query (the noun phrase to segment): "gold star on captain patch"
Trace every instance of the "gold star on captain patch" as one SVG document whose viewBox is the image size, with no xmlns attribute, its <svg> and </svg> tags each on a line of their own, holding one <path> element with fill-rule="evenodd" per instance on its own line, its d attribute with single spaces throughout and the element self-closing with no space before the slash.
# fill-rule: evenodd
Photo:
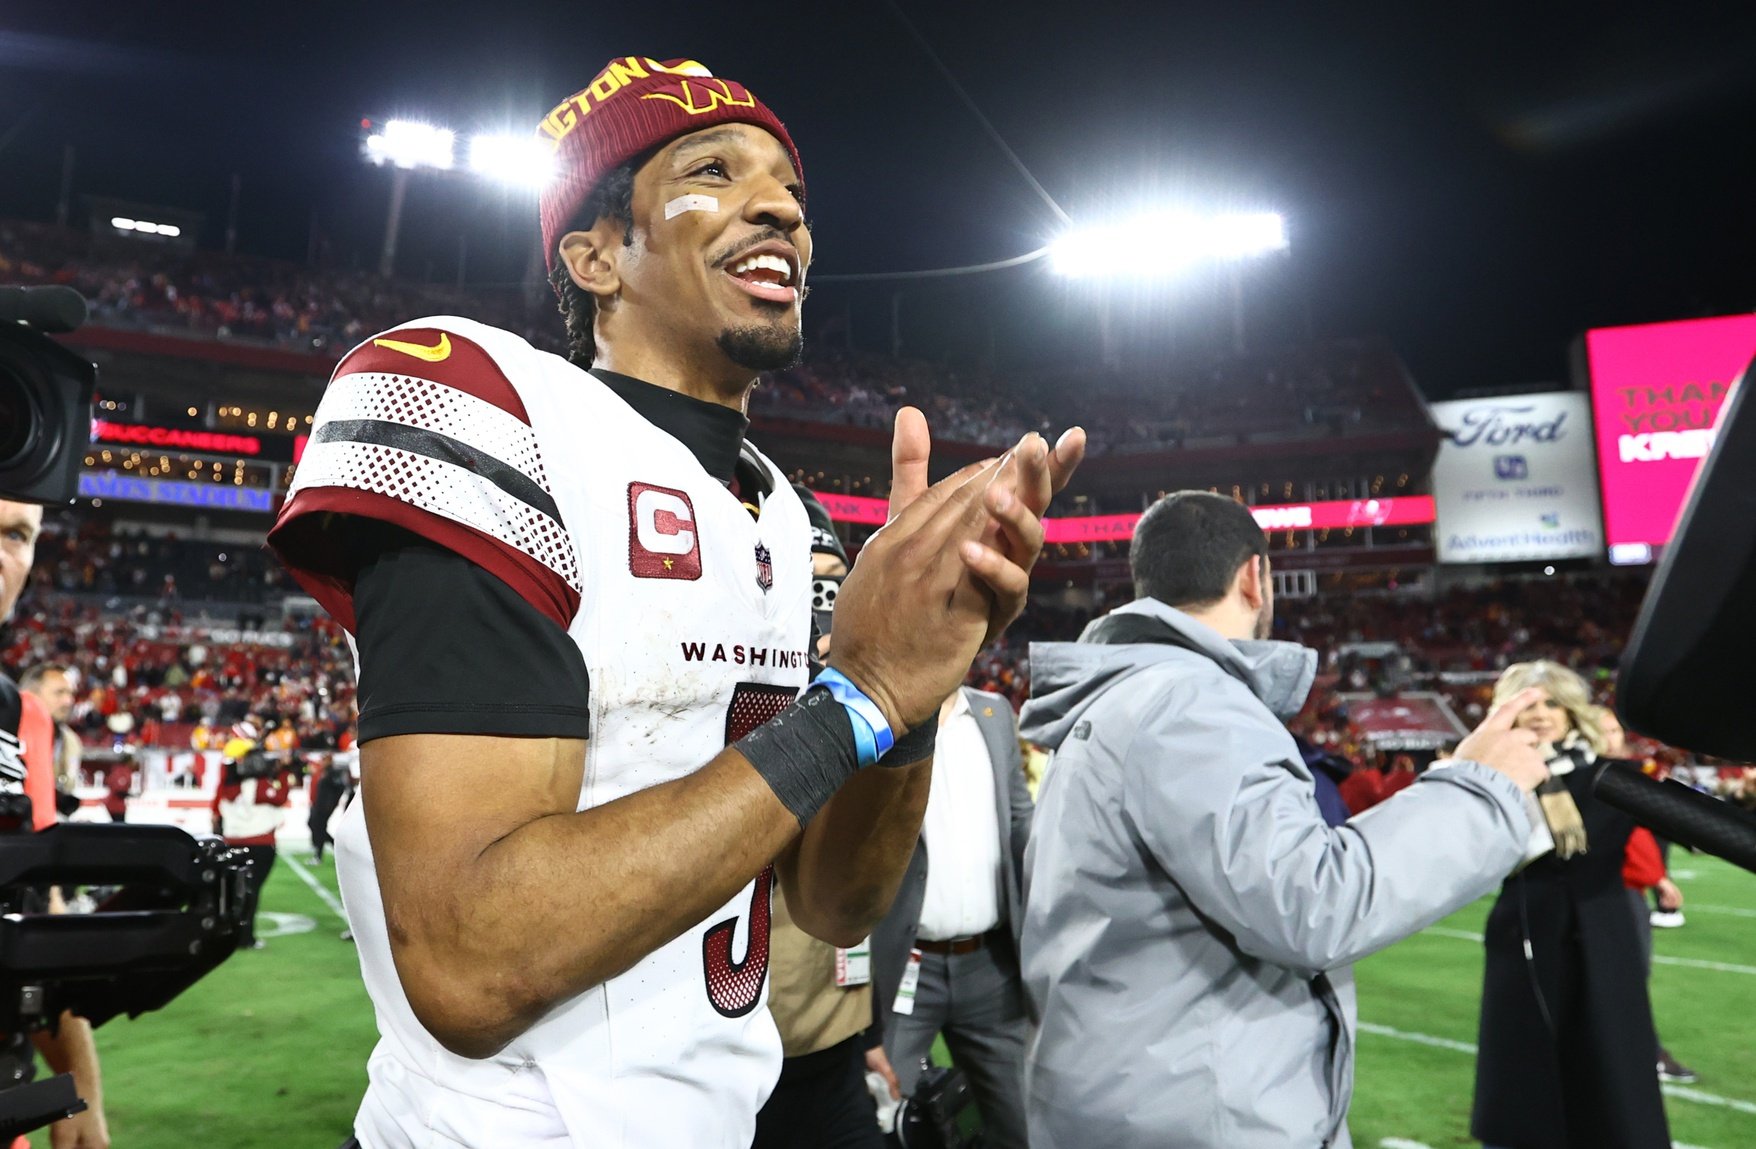
<svg viewBox="0 0 1756 1149">
<path fill-rule="evenodd" d="M 674 565 L 674 559 L 666 557 L 661 561 L 666 570 L 671 570 Z"/>
</svg>

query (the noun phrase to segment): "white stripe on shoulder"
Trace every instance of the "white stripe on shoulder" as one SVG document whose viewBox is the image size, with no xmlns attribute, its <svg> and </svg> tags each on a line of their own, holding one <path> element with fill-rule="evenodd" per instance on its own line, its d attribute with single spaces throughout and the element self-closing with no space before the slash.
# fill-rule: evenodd
<svg viewBox="0 0 1756 1149">
<path fill-rule="evenodd" d="M 346 420 L 381 420 L 432 431 L 462 442 L 519 471 L 547 493 L 551 492 L 534 433 L 522 420 L 490 402 L 446 384 L 414 376 L 365 371 L 341 375 L 329 385 L 316 413 L 315 425 Z"/>
<path fill-rule="evenodd" d="M 543 564 L 577 593 L 582 590 L 576 555 L 566 529 L 559 522 L 508 493 L 483 476 L 456 464 L 393 447 L 340 440 L 309 445 L 299 463 L 290 494 L 307 488 L 338 487 L 380 494 L 478 530 Z"/>
</svg>

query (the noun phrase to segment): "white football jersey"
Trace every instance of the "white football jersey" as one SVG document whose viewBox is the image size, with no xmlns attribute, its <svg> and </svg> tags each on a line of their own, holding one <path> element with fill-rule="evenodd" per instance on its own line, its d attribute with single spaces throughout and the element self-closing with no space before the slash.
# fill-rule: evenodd
<svg viewBox="0 0 1756 1149">
<path fill-rule="evenodd" d="M 677 439 L 646 421 L 600 380 L 509 333 L 458 317 L 418 320 L 367 341 L 342 361 L 322 401 L 282 519 L 336 511 L 394 522 L 452 548 L 497 574 L 563 626 L 580 648 L 589 674 L 590 736 L 578 808 L 583 810 L 689 774 L 785 705 L 807 684 L 811 581 L 808 519 L 788 481 L 765 457 L 773 486 L 756 518 Z M 565 1002 L 491 1059 L 472 1060 L 449 1053 L 415 1020 L 394 970 L 361 802 L 343 817 L 335 846 L 344 897 L 381 1032 L 355 1131 L 366 1149 L 545 1146 L 603 1149 L 746 1148 L 779 1068 L 782 1047 L 765 1003 L 771 873 L 765 872 L 716 913 L 620 975 Z M 303 584 L 352 629 L 351 588 L 300 567 L 296 554 L 287 556 Z"/>
</svg>

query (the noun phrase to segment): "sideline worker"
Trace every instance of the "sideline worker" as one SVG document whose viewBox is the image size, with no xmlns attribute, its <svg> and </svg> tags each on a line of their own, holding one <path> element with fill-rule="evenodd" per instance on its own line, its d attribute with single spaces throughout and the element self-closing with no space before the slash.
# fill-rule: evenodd
<svg viewBox="0 0 1756 1149">
<path fill-rule="evenodd" d="M 1332 829 L 1316 801 L 1312 776 L 1280 718 L 1298 711 L 1314 679 L 1315 653 L 1292 643 L 1268 642 L 1273 606 L 1265 537 L 1243 505 L 1207 492 L 1176 492 L 1153 505 L 1138 523 L 1129 556 L 1138 599 L 1089 625 L 1078 643 L 1032 646 L 1033 696 L 1022 714 L 1024 736 L 1054 748 L 1027 851 L 1022 949 L 1025 984 L 1041 1021 L 1027 1065 L 1027 1113 L 1032 1149 L 1347 1147 L 1356 1021 L 1350 963 L 1409 935 L 1489 891 L 1520 859 L 1532 828 L 1524 796 L 1548 775 L 1530 732 L 1511 729 L 1525 694 L 1498 709 L 1444 761 L 1392 800 Z"/>
</svg>

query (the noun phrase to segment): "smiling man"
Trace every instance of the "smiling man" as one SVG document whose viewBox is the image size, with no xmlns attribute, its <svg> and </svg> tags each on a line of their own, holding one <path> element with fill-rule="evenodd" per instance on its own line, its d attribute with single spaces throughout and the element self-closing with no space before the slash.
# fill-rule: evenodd
<svg viewBox="0 0 1756 1149">
<path fill-rule="evenodd" d="M 364 1149 L 422 1146 L 745 1147 L 779 1067 L 781 1044 L 765 1007 L 771 875 L 779 875 L 795 923 L 837 946 L 857 944 L 888 907 L 921 828 L 938 704 L 957 687 L 978 647 L 1021 610 L 1048 500 L 1078 462 L 1084 439 L 1073 431 L 1053 450 L 1033 434 L 1013 451 L 927 487 L 927 432 L 918 411 L 898 416 L 890 523 L 866 545 L 838 600 L 834 664 L 811 682 L 811 530 L 804 508 L 777 466 L 744 440 L 746 399 L 758 373 L 797 360 L 803 287 L 811 255 L 801 163 L 787 130 L 747 89 L 691 62 L 619 58 L 542 122 L 559 170 L 541 198 L 542 239 L 570 339 L 568 360 L 540 352 L 512 334 L 454 316 L 418 320 L 361 344 L 338 365 L 270 545 L 355 639 L 360 680 L 361 795 L 337 831 L 338 870 L 381 1033 L 355 1132 Z"/>
</svg>

